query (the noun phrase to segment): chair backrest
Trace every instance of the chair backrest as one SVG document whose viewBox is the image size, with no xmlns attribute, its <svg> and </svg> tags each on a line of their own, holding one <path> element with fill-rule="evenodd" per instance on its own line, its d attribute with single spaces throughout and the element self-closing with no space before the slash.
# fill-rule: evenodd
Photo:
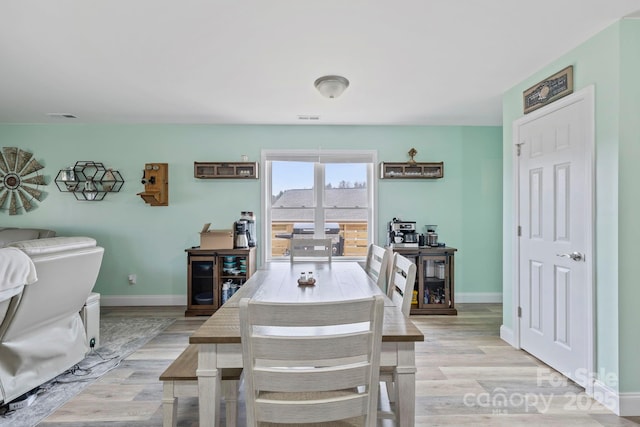
<svg viewBox="0 0 640 427">
<path fill-rule="evenodd" d="M 388 287 L 390 265 L 393 258 L 393 251 L 389 248 L 384 248 L 374 244 L 370 244 L 368 250 L 365 267 L 366 273 L 376 281 L 378 286 L 383 292 L 387 293 Z"/>
<path fill-rule="evenodd" d="M 247 426 L 256 426 L 262 422 L 298 424 L 357 419 L 357 425 L 374 427 L 376 423 L 383 312 L 383 296 L 377 295 L 366 299 L 315 303 L 284 303 L 266 302 L 244 298 L 239 304 L 247 417 Z"/>
<path fill-rule="evenodd" d="M 393 301 L 395 305 L 399 307 L 404 315 L 408 317 L 410 313 L 412 296 L 414 288 L 416 272 L 416 267 L 415 263 L 400 254 L 394 253 L 390 274 L 388 297 Z"/>
<path fill-rule="evenodd" d="M 331 262 L 333 248 L 332 247 L 332 240 L 329 238 L 293 238 L 290 243 L 290 259 L 292 263 L 298 258 L 304 258 L 308 260 L 311 258 L 322 259 L 326 259 Z"/>
</svg>

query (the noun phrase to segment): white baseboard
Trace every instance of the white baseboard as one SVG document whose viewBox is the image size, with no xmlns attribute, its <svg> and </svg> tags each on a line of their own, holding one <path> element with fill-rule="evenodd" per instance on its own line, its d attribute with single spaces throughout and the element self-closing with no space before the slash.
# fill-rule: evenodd
<svg viewBox="0 0 640 427">
<path fill-rule="evenodd" d="M 501 325 L 500 328 L 500 338 L 504 341 L 511 345 L 511 346 L 516 347 L 514 335 L 512 329 L 505 326 L 506 325 Z"/>
<path fill-rule="evenodd" d="M 598 380 L 594 381 L 594 391 L 593 398 L 607 408 L 619 416 L 640 416 L 640 393 L 620 393 Z"/>
<path fill-rule="evenodd" d="M 502 303 L 502 292 L 490 293 L 477 293 L 455 292 L 455 303 Z"/>
<path fill-rule="evenodd" d="M 621 393 L 620 396 L 619 403 L 620 411 L 619 415 L 622 416 L 634 416 L 632 417 L 640 416 L 640 393 Z"/>
<path fill-rule="evenodd" d="M 595 380 L 593 386 L 593 399 L 595 400 L 616 414 L 620 416 L 620 401 L 619 396 L 617 391 L 611 388 L 599 380 Z"/>
<path fill-rule="evenodd" d="M 187 295 L 137 295 L 133 296 L 119 295 L 101 295 L 100 300 L 101 306 L 187 306 Z"/>
</svg>

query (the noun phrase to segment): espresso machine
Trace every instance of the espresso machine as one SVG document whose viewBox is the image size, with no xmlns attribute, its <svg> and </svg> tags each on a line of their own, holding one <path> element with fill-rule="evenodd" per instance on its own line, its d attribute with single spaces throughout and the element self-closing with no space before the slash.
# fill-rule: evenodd
<svg viewBox="0 0 640 427">
<path fill-rule="evenodd" d="M 393 220 L 388 223 L 387 238 L 387 245 L 391 247 L 402 248 L 419 248 L 419 236 L 416 230 L 416 221 L 403 221 L 398 218 L 393 218 Z"/>
</svg>

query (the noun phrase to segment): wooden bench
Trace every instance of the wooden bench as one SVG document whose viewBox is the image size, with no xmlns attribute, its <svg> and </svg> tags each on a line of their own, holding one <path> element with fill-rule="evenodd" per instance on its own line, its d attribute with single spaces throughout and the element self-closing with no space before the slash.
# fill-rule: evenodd
<svg viewBox="0 0 640 427">
<path fill-rule="evenodd" d="M 177 397 L 189 397 L 198 396 L 198 388 L 196 371 L 198 362 L 198 350 L 196 345 L 189 345 L 167 369 L 158 377 L 163 383 L 163 397 L 162 401 L 163 411 L 163 427 L 177 427 Z M 242 372 L 241 368 L 221 369 L 222 395 L 225 401 L 227 426 L 237 426 L 237 407 L 239 382 Z"/>
</svg>

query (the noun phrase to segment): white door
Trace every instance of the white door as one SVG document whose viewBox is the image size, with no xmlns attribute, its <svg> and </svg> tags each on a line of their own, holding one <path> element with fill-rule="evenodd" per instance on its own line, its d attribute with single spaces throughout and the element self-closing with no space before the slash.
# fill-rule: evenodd
<svg viewBox="0 0 640 427">
<path fill-rule="evenodd" d="M 593 321 L 592 247 L 593 153 L 593 90 L 589 90 L 566 97 L 514 123 L 515 143 L 519 145 L 518 168 L 519 256 L 518 266 L 519 282 L 519 321 L 520 347 L 583 386 L 587 386 L 588 374 L 592 368 L 592 328 L 589 323 Z"/>
</svg>

